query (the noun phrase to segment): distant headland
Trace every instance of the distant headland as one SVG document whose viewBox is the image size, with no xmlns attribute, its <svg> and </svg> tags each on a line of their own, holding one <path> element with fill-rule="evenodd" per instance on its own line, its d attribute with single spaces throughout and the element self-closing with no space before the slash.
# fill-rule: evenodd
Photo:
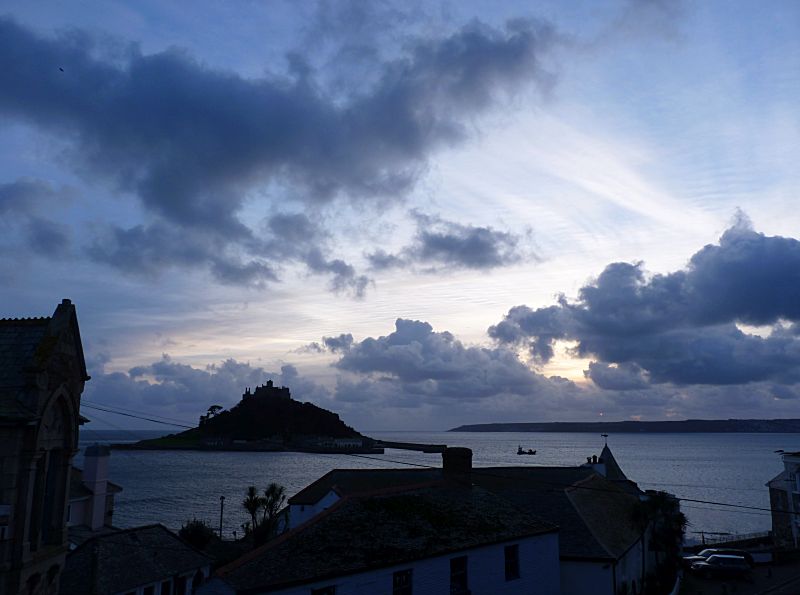
<svg viewBox="0 0 800 595">
<path fill-rule="evenodd" d="M 247 386 L 240 402 L 228 410 L 218 405 L 211 405 L 205 414 L 201 416 L 197 427 L 179 433 L 126 445 L 113 445 L 118 449 L 175 450 L 280 451 L 322 452 L 329 453 L 380 453 L 384 450 L 373 439 L 363 435 L 344 423 L 337 414 L 312 404 L 293 399 L 288 387 L 278 387 L 270 380 L 252 390 Z"/>
<path fill-rule="evenodd" d="M 494 423 L 463 425 L 447 431 L 454 432 L 525 432 L 600 433 L 604 432 L 623 433 L 800 433 L 800 419 L 779 419 L 763 420 L 759 419 L 695 420 L 691 419 L 676 421 L 629 421 L 607 422 L 549 422 L 527 423 Z"/>
</svg>

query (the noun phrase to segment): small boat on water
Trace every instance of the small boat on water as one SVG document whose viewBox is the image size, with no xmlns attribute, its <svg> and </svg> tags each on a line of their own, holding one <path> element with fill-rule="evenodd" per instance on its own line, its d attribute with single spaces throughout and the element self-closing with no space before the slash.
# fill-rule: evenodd
<svg viewBox="0 0 800 595">
<path fill-rule="evenodd" d="M 518 446 L 517 455 L 536 455 L 536 450 L 531 449 L 525 450 L 520 446 Z"/>
</svg>

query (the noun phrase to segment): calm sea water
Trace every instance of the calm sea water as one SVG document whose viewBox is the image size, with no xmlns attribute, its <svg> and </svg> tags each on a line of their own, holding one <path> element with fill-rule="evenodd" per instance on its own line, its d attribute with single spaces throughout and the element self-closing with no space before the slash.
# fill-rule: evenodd
<svg viewBox="0 0 800 595">
<path fill-rule="evenodd" d="M 161 451 L 112 451 L 110 478 L 125 489 L 117 498 L 114 520 L 121 527 L 160 522 L 175 530 L 192 517 L 205 520 L 215 527 L 219 524 L 220 496 L 226 496 L 222 523 L 228 536 L 247 520 L 241 501 L 248 485 L 262 488 L 274 481 L 285 486 L 290 496 L 333 468 L 370 468 L 397 467 L 407 463 L 441 466 L 441 455 L 392 450 L 372 458 L 323 454 Z M 614 434 L 608 442 L 625 474 L 644 488 L 667 490 L 683 498 L 769 508 L 768 491 L 764 484 L 782 469 L 777 449 L 800 450 L 800 434 Z M 474 466 L 523 465 L 575 465 L 600 452 L 604 440 L 595 434 L 575 433 L 462 433 L 440 432 L 372 432 L 371 436 L 388 440 L 444 444 L 472 448 Z M 681 506 L 689 520 L 688 538 L 700 531 L 742 533 L 769 530 L 770 513 L 729 508 L 723 506 L 685 502 Z M 158 432 L 113 432 L 81 431 L 81 447 L 96 442 L 118 442 L 156 436 Z M 517 445 L 538 450 L 535 457 L 516 456 Z M 79 454 L 75 464 L 83 465 Z"/>
</svg>

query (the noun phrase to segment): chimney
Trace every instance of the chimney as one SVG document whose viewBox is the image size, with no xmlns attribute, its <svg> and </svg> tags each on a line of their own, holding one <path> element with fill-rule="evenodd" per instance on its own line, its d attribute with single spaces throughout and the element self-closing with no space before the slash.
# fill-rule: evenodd
<svg viewBox="0 0 800 595">
<path fill-rule="evenodd" d="M 464 447 L 448 447 L 442 452 L 443 466 L 443 474 L 446 479 L 450 479 L 458 481 L 466 481 L 469 485 L 472 466 L 472 450 Z"/>
<path fill-rule="evenodd" d="M 108 464 L 111 450 L 105 445 L 94 444 L 86 447 L 83 475 L 83 483 L 92 493 L 89 517 L 89 526 L 92 531 L 98 530 L 104 526 L 105 522 L 106 503 L 108 476 Z"/>
</svg>

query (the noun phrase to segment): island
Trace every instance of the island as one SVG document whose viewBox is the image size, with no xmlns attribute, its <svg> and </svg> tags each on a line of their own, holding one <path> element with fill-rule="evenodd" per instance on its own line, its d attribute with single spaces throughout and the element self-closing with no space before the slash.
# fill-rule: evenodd
<svg viewBox="0 0 800 595">
<path fill-rule="evenodd" d="M 240 402 L 229 410 L 224 410 L 220 405 L 212 405 L 205 414 L 201 416 L 197 427 L 178 433 L 130 444 L 114 444 L 113 448 L 135 450 L 173 450 L 282 451 L 329 453 L 383 453 L 383 446 L 344 423 L 337 414 L 307 402 L 301 402 L 292 398 L 289 387 L 276 387 L 271 379 L 264 385 L 258 386 L 252 391 L 247 387 Z"/>
<path fill-rule="evenodd" d="M 800 433 L 800 419 L 738 419 L 716 420 L 692 419 L 688 420 L 664 421 L 574 422 L 534 422 L 492 423 L 463 425 L 447 431 L 451 432 L 542 432 L 565 433 Z"/>
</svg>

